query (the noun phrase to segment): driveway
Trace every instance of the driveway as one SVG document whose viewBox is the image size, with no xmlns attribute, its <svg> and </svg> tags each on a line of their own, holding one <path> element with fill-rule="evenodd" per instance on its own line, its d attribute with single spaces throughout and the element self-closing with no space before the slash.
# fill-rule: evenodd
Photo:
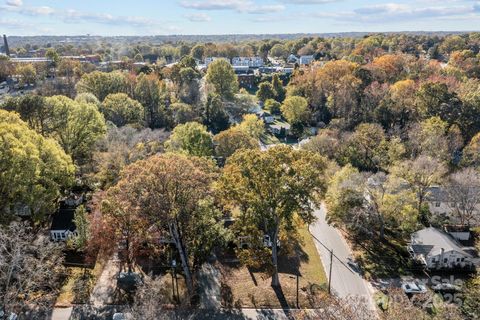
<svg viewBox="0 0 480 320">
<path fill-rule="evenodd" d="M 316 222 L 310 226 L 310 232 L 314 238 L 315 244 L 320 255 L 328 279 L 329 276 L 330 262 L 330 250 L 333 250 L 333 257 L 331 285 L 332 292 L 341 298 L 345 298 L 351 296 L 357 296 L 366 300 L 373 310 L 375 306 L 372 296 L 374 291 L 371 285 L 365 280 L 354 270 L 347 264 L 347 258 L 351 256 L 351 251 L 347 243 L 338 230 L 328 224 L 325 219 L 326 215 L 326 209 L 323 203 L 321 208 L 313 212 L 317 218 Z"/>
</svg>

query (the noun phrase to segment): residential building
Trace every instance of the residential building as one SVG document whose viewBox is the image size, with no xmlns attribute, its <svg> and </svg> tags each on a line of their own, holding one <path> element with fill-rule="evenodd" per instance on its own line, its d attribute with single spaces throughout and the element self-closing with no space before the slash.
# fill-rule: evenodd
<svg viewBox="0 0 480 320">
<path fill-rule="evenodd" d="M 465 247 L 448 234 L 441 230 L 431 227 L 416 232 L 412 234 L 408 250 L 415 261 L 423 265 L 429 270 L 452 269 L 473 269 L 479 262 L 476 250 L 472 247 Z"/>
<path fill-rule="evenodd" d="M 299 59 L 298 57 L 293 54 L 290 54 L 287 59 L 287 63 L 298 63 Z"/>
<path fill-rule="evenodd" d="M 314 56 L 312 55 L 308 55 L 304 56 L 301 56 L 298 61 L 299 61 L 300 66 L 301 65 L 308 65 L 314 61 Z"/>
<path fill-rule="evenodd" d="M 456 225 L 461 224 L 459 217 L 455 213 L 455 211 L 458 206 L 462 207 L 462 203 L 452 202 L 447 187 L 439 186 L 434 186 L 428 189 L 427 202 L 429 207 L 429 211 L 439 220 L 444 220 L 448 221 L 448 223 Z M 466 205 L 468 206 L 472 206 L 473 213 L 476 213 L 477 219 L 473 218 L 470 222 L 470 225 L 476 225 L 480 224 L 480 200 L 476 205 L 474 200 L 472 203 Z M 478 189 L 472 188 L 469 192 L 473 193 L 471 196 L 473 200 L 480 192 Z"/>
<path fill-rule="evenodd" d="M 50 231 L 50 236 L 52 240 L 57 241 L 65 241 L 68 239 L 77 235 L 76 230 L 76 226 L 74 220 L 75 211 L 78 206 L 85 202 L 85 198 L 83 194 L 79 195 L 72 194 L 68 197 L 60 202 L 59 208 L 53 217 L 51 226 Z"/>
<path fill-rule="evenodd" d="M 246 66 L 252 68 L 258 68 L 264 66 L 264 62 L 263 58 L 259 57 L 234 57 L 232 60 L 232 65 L 235 66 Z"/>
<path fill-rule="evenodd" d="M 263 120 L 266 125 L 271 124 L 275 122 L 275 119 L 273 115 L 266 111 L 262 110 L 256 113 L 258 118 Z"/>
</svg>

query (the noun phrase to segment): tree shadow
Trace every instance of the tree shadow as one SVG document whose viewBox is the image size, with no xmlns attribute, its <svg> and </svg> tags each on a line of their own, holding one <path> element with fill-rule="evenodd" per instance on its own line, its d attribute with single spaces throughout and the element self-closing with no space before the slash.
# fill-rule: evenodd
<svg viewBox="0 0 480 320">
<path fill-rule="evenodd" d="M 272 288 L 276 295 L 282 309 L 287 310 L 289 309 L 289 305 L 286 299 L 282 289 L 281 285 L 277 286 L 272 286 Z"/>
</svg>

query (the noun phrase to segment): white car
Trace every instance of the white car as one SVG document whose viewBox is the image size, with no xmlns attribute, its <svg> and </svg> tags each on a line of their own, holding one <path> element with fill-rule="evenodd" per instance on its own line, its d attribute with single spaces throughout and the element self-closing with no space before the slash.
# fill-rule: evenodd
<svg viewBox="0 0 480 320">
<path fill-rule="evenodd" d="M 407 294 L 416 294 L 425 293 L 428 291 L 427 290 L 426 286 L 422 283 L 416 280 L 412 281 L 410 281 L 402 283 L 401 287 L 403 291 Z"/>
</svg>

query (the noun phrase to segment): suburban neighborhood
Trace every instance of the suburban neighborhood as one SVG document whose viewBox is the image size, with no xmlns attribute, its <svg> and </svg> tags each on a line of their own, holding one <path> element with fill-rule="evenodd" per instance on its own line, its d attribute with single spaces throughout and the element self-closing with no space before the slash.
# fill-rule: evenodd
<svg viewBox="0 0 480 320">
<path fill-rule="evenodd" d="M 480 32 L 464 27 L 465 19 L 480 20 L 476 3 L 461 0 L 441 6 L 432 2 L 387 4 L 326 1 L 167 1 L 160 9 L 156 3 L 119 4 L 109 14 L 104 4 L 68 2 L 38 6 L 32 1 L 5 0 L 0 4 L 2 37 L 0 45 L 0 320 L 163 319 L 398 320 L 480 320 Z M 166 25 L 181 21 L 186 32 Z M 318 23 L 324 33 L 309 29 Z"/>
</svg>

